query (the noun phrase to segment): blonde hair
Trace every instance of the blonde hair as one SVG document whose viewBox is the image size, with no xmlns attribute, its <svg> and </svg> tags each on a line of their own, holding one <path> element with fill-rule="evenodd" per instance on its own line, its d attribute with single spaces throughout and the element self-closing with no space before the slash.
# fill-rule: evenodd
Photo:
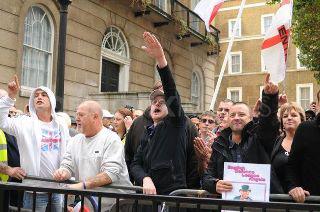
<svg viewBox="0 0 320 212">
<path fill-rule="evenodd" d="M 279 115 L 281 131 L 283 128 L 283 121 L 282 121 L 284 113 L 288 111 L 289 113 L 292 110 L 296 111 L 300 116 L 301 122 L 305 121 L 306 119 L 305 113 L 301 106 L 294 102 L 289 102 L 291 103 L 286 103 L 282 105 L 279 109 Z"/>
</svg>

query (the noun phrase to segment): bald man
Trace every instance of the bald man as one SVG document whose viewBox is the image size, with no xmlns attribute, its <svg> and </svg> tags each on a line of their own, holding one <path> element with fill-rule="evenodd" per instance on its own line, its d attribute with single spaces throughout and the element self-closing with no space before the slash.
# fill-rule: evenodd
<svg viewBox="0 0 320 212">
<path fill-rule="evenodd" d="M 80 134 L 77 135 L 70 140 L 67 149 L 66 153 L 64 156 L 59 169 L 54 172 L 53 176 L 55 180 L 62 181 L 69 179 L 74 176 L 76 180 L 81 181 L 81 183 L 71 185 L 70 188 L 79 189 L 92 189 L 101 186 L 110 184 L 115 185 L 131 186 L 127 168 L 124 157 L 124 148 L 122 143 L 116 133 L 104 127 L 102 123 L 102 110 L 100 105 L 94 101 L 85 101 L 78 106 L 76 116 L 77 129 Z M 108 189 L 108 191 L 115 192 L 126 192 L 119 189 Z M 113 202 L 107 200 L 106 207 L 110 207 Z"/>
</svg>

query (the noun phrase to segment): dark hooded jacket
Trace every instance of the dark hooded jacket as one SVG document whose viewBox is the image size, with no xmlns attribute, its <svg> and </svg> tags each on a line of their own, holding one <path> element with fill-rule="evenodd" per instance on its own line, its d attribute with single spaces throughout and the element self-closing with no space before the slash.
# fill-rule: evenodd
<svg viewBox="0 0 320 212">
<path fill-rule="evenodd" d="M 140 144 L 134 157 L 134 160 L 131 165 L 131 173 L 137 185 L 142 186 L 144 176 L 145 177 L 151 177 L 156 188 L 158 194 L 169 194 L 171 191 L 182 188 L 187 188 L 187 170 L 197 170 L 197 163 L 193 163 L 194 167 L 189 167 L 188 160 L 190 153 L 189 149 L 194 147 L 188 146 L 188 136 L 186 124 L 186 117 L 181 105 L 180 97 L 176 89 L 175 83 L 168 67 L 167 66 L 159 71 L 163 86 L 169 114 L 160 122 L 156 125 L 153 136 L 150 137 L 148 130 L 144 131 Z M 199 182 L 199 180 L 194 181 Z"/>
<path fill-rule="evenodd" d="M 307 121 L 300 124 L 297 129 L 294 136 L 288 161 L 287 168 L 287 176 L 286 176 L 288 187 L 288 191 L 296 187 L 301 187 L 305 190 L 309 191 L 311 195 L 320 195 L 320 130 L 320 113 L 318 113 L 315 120 L 311 121 Z"/>
<path fill-rule="evenodd" d="M 141 139 L 145 130 L 146 126 L 151 125 L 153 122 L 150 116 L 150 106 L 144 111 L 143 115 L 135 119 L 130 128 L 127 134 L 126 139 L 124 150 L 125 152 L 125 158 L 129 173 L 130 179 L 132 183 L 134 182 L 133 177 L 132 178 L 130 167 L 133 160 Z"/>
</svg>

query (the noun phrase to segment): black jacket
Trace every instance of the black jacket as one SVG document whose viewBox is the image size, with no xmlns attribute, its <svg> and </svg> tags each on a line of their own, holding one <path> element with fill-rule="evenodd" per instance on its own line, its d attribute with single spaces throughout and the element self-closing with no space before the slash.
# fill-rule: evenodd
<svg viewBox="0 0 320 212">
<path fill-rule="evenodd" d="M 320 113 L 318 113 L 315 120 L 311 121 L 307 121 L 300 124 L 295 133 L 288 161 L 287 170 L 287 175 L 288 191 L 296 187 L 301 187 L 305 190 L 309 191 L 311 195 L 320 195 Z"/>
<path fill-rule="evenodd" d="M 132 183 L 134 183 L 133 176 L 132 178 L 131 171 L 131 163 L 133 162 L 134 156 L 136 152 L 140 142 L 145 130 L 145 127 L 152 124 L 153 122 L 150 116 L 150 106 L 144 111 L 143 115 L 135 119 L 130 128 L 126 136 L 126 140 L 124 148 L 125 154 L 125 159 L 129 173 L 130 179 Z"/>
<path fill-rule="evenodd" d="M 284 157 L 280 159 L 276 159 L 276 158 L 278 154 L 281 155 L 281 145 L 283 141 L 284 137 L 283 134 L 282 136 L 278 136 L 278 137 L 275 142 L 274 147 L 271 154 L 271 162 L 273 169 L 274 170 L 276 174 L 275 178 L 273 178 L 270 180 L 277 181 L 280 183 L 284 194 L 287 190 L 287 186 L 286 183 L 285 174 L 287 167 L 287 158 Z"/>
<path fill-rule="evenodd" d="M 247 124 L 242 131 L 242 139 L 240 146 L 242 151 L 241 153 L 242 159 L 244 163 L 270 164 L 270 156 L 276 139 L 278 134 L 279 124 L 277 117 L 278 95 L 267 95 L 263 93 L 262 100 L 262 105 L 260 108 L 260 114 L 257 121 L 252 121 Z M 212 146 L 212 153 L 208 169 L 204 174 L 203 179 L 203 188 L 212 193 L 216 193 L 216 179 L 223 179 L 224 162 L 234 162 L 229 147 L 229 137 L 232 132 L 230 128 L 227 129 L 223 130 Z M 275 184 L 271 181 L 271 192 L 276 193 L 281 193 L 281 186 L 277 181 Z M 273 170 L 271 172 L 271 177 L 275 174 Z"/>
<path fill-rule="evenodd" d="M 187 188 L 186 175 L 188 163 L 188 142 L 186 129 L 186 118 L 181 105 L 180 97 L 176 89 L 175 83 L 168 67 L 165 67 L 159 71 L 163 86 L 169 114 L 161 122 L 156 125 L 154 136 L 150 139 L 146 129 L 145 130 L 133 162 L 131 165 L 131 173 L 137 185 L 143 186 L 142 185 L 143 178 L 149 176 L 153 181 L 157 190 L 157 194 L 169 194 L 171 191 L 182 188 Z M 194 168 L 188 167 L 192 170 L 197 170 L 196 163 Z"/>
</svg>

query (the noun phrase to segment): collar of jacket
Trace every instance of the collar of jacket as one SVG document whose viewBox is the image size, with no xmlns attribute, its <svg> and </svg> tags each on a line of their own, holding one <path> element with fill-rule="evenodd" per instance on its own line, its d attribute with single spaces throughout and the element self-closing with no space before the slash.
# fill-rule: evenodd
<svg viewBox="0 0 320 212">
<path fill-rule="evenodd" d="M 242 141 L 247 139 L 249 136 L 254 134 L 258 125 L 257 126 L 256 122 L 251 121 L 245 125 L 242 131 L 241 139 Z M 230 127 L 229 128 L 222 130 L 220 136 L 224 139 L 217 139 L 217 142 L 221 145 L 228 147 L 228 142 L 225 142 L 229 140 L 229 136 L 231 135 L 232 131 Z"/>
<path fill-rule="evenodd" d="M 148 120 L 152 120 L 150 112 L 151 112 L 151 106 L 148 106 L 145 110 L 143 114 L 144 117 Z"/>
</svg>

